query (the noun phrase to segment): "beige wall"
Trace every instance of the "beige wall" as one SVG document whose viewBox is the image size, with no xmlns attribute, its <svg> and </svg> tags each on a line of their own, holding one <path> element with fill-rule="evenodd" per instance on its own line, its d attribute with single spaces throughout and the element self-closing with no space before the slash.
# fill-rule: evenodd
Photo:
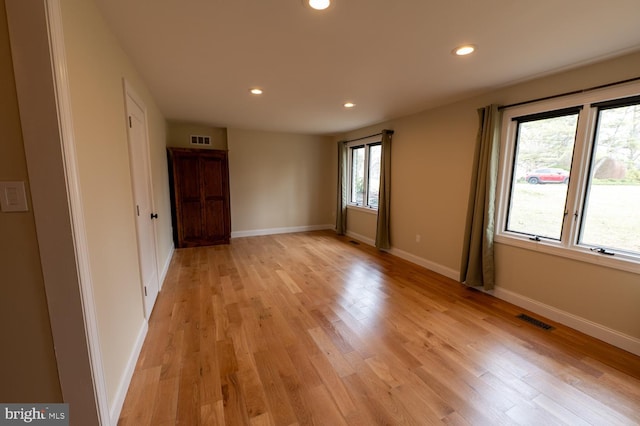
<svg viewBox="0 0 640 426">
<path fill-rule="evenodd" d="M 628 335 L 640 338 L 640 278 L 638 274 L 606 268 L 592 264 L 545 254 L 505 245 L 499 243 L 496 247 L 496 255 L 498 267 L 496 279 L 499 287 L 548 305 L 556 307 Z"/>
<path fill-rule="evenodd" d="M 347 208 L 347 230 L 350 235 L 356 238 L 367 242 L 373 244 L 375 240 L 377 221 L 377 214 L 373 214 L 356 208 Z"/>
<path fill-rule="evenodd" d="M 167 147 L 192 148 L 215 149 L 222 150 L 227 150 L 227 128 L 213 127 L 199 124 L 174 121 L 169 120 L 167 124 Z M 211 136 L 211 146 L 197 146 L 190 143 L 190 135 Z"/>
<path fill-rule="evenodd" d="M 566 92 L 636 77 L 640 66 L 640 52 L 619 58 L 500 89 L 481 96 L 352 132 L 345 136 L 349 139 L 370 134 L 385 128 L 395 130 L 392 147 L 391 239 L 393 247 L 431 263 L 453 274 L 459 274 L 475 142 L 478 123 L 476 109 L 491 103 L 508 104 Z M 640 310 L 637 306 L 640 296 L 639 275 L 533 252 L 503 245 L 497 245 L 497 287 L 640 339 Z M 369 224 L 363 229 L 364 214 L 350 209 L 348 216 L 348 230 L 372 239 L 376 229 Z M 415 241 L 416 233 L 421 235 L 421 243 Z"/>
<path fill-rule="evenodd" d="M 352 132 L 347 135 L 348 139 L 376 133 L 386 128 L 395 130 L 392 140 L 391 169 L 391 230 L 392 246 L 435 264 L 440 265 L 446 270 L 458 271 L 459 267 L 469 185 L 471 164 L 473 159 L 476 127 L 476 113 L 474 109 L 457 110 L 449 106 Z M 367 213 L 349 209 L 347 219 L 348 232 L 354 232 L 370 239 L 375 239 L 375 223 Z M 363 229 L 361 221 L 372 224 Z M 416 235 L 420 235 L 420 243 L 416 242 Z"/>
<path fill-rule="evenodd" d="M 156 223 L 158 238 L 157 250 L 160 267 L 166 262 L 172 248 L 166 157 L 165 151 L 166 131 L 164 119 L 142 81 L 100 16 L 94 2 L 82 0 L 63 0 L 61 4 L 77 153 L 80 185 L 85 219 L 99 333 L 109 404 L 113 404 L 123 382 L 125 371 L 145 321 L 143 309 L 137 250 L 133 200 L 129 162 L 123 78 L 127 80 L 146 104 L 150 142 L 154 199 L 159 218 Z"/>
<path fill-rule="evenodd" d="M 0 323 L 2 327 L 2 348 L 0 352 L 0 402 L 61 402 L 62 398 L 52 337 L 32 209 L 29 201 L 30 211 L 22 213 L 0 213 L 0 268 L 2 272 L 0 306 Z M 0 181 L 26 181 L 28 190 L 28 180 L 8 35 L 4 0 L 0 0 L 0 105 L 0 131 L 2 135 L 0 146 Z"/>
<path fill-rule="evenodd" d="M 331 138 L 323 137 L 233 129 L 228 129 L 232 229 L 233 233 L 270 229 L 329 225 L 333 223 L 332 215 L 335 203 L 332 197 L 335 192 L 335 169 L 329 168 L 335 146 Z"/>
</svg>

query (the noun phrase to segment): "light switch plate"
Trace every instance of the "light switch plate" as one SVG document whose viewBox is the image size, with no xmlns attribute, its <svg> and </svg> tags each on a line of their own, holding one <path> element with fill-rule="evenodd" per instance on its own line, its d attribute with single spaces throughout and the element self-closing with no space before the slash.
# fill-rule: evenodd
<svg viewBox="0 0 640 426">
<path fill-rule="evenodd" d="M 28 211 L 27 200 L 25 188 L 25 183 L 22 181 L 17 181 L 13 182 L 0 182 L 0 208 L 2 212 L 23 212 Z"/>
</svg>

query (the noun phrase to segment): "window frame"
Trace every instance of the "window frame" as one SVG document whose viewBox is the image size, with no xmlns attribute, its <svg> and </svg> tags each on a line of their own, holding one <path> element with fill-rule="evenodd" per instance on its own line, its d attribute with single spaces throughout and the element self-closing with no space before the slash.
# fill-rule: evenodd
<svg viewBox="0 0 640 426">
<path fill-rule="evenodd" d="M 585 202 L 588 196 L 589 182 L 598 114 L 598 106 L 604 103 L 640 95 L 640 83 L 635 82 L 524 104 L 504 108 L 500 141 L 500 153 L 496 197 L 496 230 L 494 240 L 499 243 L 591 263 L 640 274 L 640 255 L 613 250 L 614 256 L 592 251 L 594 246 L 579 242 L 580 233 L 583 226 Z M 507 231 L 507 225 L 511 194 L 511 187 L 515 165 L 517 134 L 519 122 L 517 118 L 552 112 L 570 108 L 580 108 L 571 165 L 571 177 L 568 184 L 565 214 L 562 225 L 562 232 L 559 240 L 546 238 L 532 239 L 531 235 Z"/>
<path fill-rule="evenodd" d="M 352 208 L 371 213 L 377 214 L 378 206 L 372 207 L 374 206 L 369 205 L 369 195 L 370 149 L 372 146 L 381 145 L 381 140 L 380 136 L 376 136 L 357 140 L 346 143 L 347 150 L 348 178 L 348 188 L 347 207 Z M 360 204 L 351 200 L 353 184 L 353 149 L 360 147 L 364 147 L 364 175 L 363 202 Z"/>
<path fill-rule="evenodd" d="M 573 168 L 573 156 L 575 153 L 576 136 L 578 128 L 579 116 L 582 107 L 574 107 L 554 110 L 514 117 L 512 119 L 513 123 L 511 124 L 514 128 L 513 132 L 513 160 L 511 160 L 511 176 L 507 190 L 508 196 L 504 226 L 504 231 L 510 233 L 521 235 L 527 238 L 543 238 L 547 240 L 557 241 L 561 240 L 565 224 L 564 217 L 560 229 L 560 238 L 557 238 L 508 229 L 510 216 L 512 209 L 511 201 L 513 194 L 513 183 L 514 185 L 513 174 L 517 168 L 516 161 L 518 157 L 518 142 L 520 141 L 521 131 L 520 126 L 524 123 L 528 123 L 541 120 L 565 117 L 571 115 L 577 115 L 576 120 L 576 131 L 574 137 L 571 166 Z M 567 196 L 565 200 L 565 216 L 567 211 L 569 187 L 567 187 Z M 554 167 L 543 167 L 535 170 L 546 170 L 550 172 Z"/>
</svg>

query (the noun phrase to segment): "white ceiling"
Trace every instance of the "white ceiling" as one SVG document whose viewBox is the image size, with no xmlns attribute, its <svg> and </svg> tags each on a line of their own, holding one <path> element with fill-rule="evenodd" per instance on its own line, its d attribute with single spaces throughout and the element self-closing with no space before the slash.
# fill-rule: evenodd
<svg viewBox="0 0 640 426">
<path fill-rule="evenodd" d="M 166 118 L 217 126 L 313 134 L 333 134 L 354 129 L 456 100 L 514 82 L 640 49 L 640 0 L 333 0 L 334 6 L 325 12 L 314 11 L 302 4 L 302 0 L 96 0 L 108 23 L 148 84 Z M 469 57 L 455 57 L 450 50 L 464 42 L 478 45 L 477 53 Z M 265 89 L 261 97 L 250 96 L 248 89 L 254 85 Z M 342 106 L 345 101 L 354 101 L 357 107 L 349 111 Z"/>
</svg>

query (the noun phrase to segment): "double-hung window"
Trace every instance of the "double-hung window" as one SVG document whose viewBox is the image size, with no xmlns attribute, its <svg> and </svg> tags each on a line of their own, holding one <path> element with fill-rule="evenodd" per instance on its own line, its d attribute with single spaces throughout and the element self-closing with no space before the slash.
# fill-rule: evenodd
<svg viewBox="0 0 640 426">
<path fill-rule="evenodd" d="M 347 144 L 348 151 L 349 177 L 349 186 L 348 205 L 361 207 L 376 210 L 378 209 L 378 203 L 380 179 L 381 144 L 379 138 L 354 141 Z"/>
<path fill-rule="evenodd" d="M 607 88 L 505 109 L 503 116 L 496 241 L 636 272 L 640 272 L 640 84 L 636 83 Z"/>
</svg>

